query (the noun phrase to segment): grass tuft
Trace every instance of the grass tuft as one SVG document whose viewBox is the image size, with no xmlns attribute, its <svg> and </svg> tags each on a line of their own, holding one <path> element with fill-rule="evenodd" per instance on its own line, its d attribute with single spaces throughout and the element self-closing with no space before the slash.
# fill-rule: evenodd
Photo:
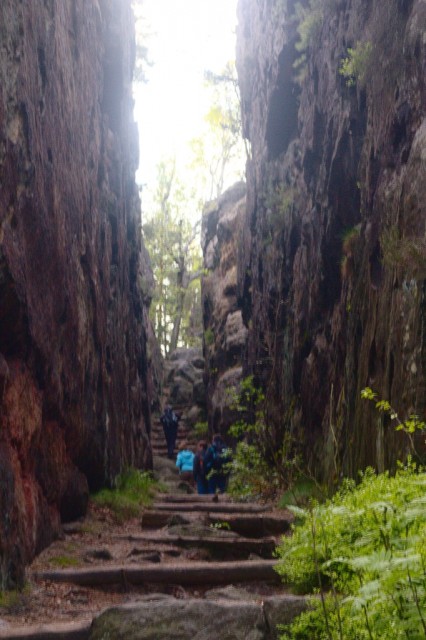
<svg viewBox="0 0 426 640">
<path fill-rule="evenodd" d="M 158 484 L 153 478 L 151 472 L 143 472 L 132 468 L 128 468 L 116 478 L 114 489 L 104 489 L 92 496 L 92 500 L 99 506 L 109 508 L 113 513 L 119 522 L 123 522 L 128 519 L 135 517 L 141 514 L 142 508 L 152 504 L 154 489 L 158 488 Z"/>
</svg>

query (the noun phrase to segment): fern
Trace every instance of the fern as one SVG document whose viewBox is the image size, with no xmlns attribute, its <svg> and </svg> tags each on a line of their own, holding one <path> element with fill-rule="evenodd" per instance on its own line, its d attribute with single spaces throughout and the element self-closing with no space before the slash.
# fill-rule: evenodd
<svg viewBox="0 0 426 640">
<path fill-rule="evenodd" d="M 425 638 L 426 631 L 426 473 L 418 470 L 412 464 L 405 468 L 401 467 L 394 477 L 384 474 L 376 475 L 371 469 L 362 474 L 360 485 L 355 487 L 349 483 L 331 500 L 322 505 L 314 504 L 307 510 L 294 510 L 298 520 L 291 538 L 283 538 L 278 553 L 280 560 L 277 570 L 284 578 L 293 582 L 299 590 L 322 594 L 322 601 L 314 600 L 314 610 L 303 615 L 286 630 L 282 638 L 306 639 L 315 638 L 373 639 Z"/>
</svg>

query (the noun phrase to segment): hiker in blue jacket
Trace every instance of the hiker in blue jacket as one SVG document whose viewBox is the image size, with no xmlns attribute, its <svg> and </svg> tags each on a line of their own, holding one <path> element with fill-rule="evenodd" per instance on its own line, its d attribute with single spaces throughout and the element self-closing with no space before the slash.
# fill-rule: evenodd
<svg viewBox="0 0 426 640">
<path fill-rule="evenodd" d="M 212 439 L 212 443 L 207 450 L 204 460 L 204 465 L 208 482 L 208 494 L 215 494 L 218 490 L 221 494 L 225 492 L 229 472 L 227 468 L 227 463 L 229 463 L 229 457 L 227 448 L 220 434 L 215 434 Z"/>
<path fill-rule="evenodd" d="M 176 461 L 176 465 L 178 468 L 181 479 L 189 482 L 193 485 L 193 471 L 194 453 L 188 448 L 186 443 L 182 443 L 178 453 Z"/>
</svg>

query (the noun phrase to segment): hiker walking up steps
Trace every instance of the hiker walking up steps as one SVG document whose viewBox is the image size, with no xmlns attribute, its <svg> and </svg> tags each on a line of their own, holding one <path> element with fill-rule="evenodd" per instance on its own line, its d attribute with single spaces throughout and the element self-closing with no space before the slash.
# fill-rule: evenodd
<svg viewBox="0 0 426 640">
<path fill-rule="evenodd" d="M 167 454 L 169 459 L 173 459 L 175 446 L 176 442 L 179 419 L 178 417 L 172 409 L 170 405 L 167 405 L 163 414 L 160 418 L 160 421 L 162 425 L 167 445 Z"/>
<path fill-rule="evenodd" d="M 200 495 L 204 495 L 208 493 L 208 482 L 206 477 L 205 464 L 205 457 L 207 450 L 207 442 L 203 440 L 198 442 L 197 449 L 194 459 L 193 466 L 193 474 L 197 487 L 197 493 Z"/>
<path fill-rule="evenodd" d="M 181 480 L 189 482 L 192 486 L 194 481 L 193 475 L 194 453 L 188 448 L 187 443 L 183 443 L 179 448 L 179 450 L 176 461 L 176 466 L 178 467 Z"/>
<path fill-rule="evenodd" d="M 229 461 L 229 457 L 226 446 L 220 434 L 215 434 L 212 439 L 212 443 L 208 449 L 205 456 L 204 461 L 205 472 L 208 479 L 208 494 L 214 494 L 218 491 L 223 494 L 226 489 L 227 480 L 229 474 L 226 468 L 226 465 Z"/>
</svg>

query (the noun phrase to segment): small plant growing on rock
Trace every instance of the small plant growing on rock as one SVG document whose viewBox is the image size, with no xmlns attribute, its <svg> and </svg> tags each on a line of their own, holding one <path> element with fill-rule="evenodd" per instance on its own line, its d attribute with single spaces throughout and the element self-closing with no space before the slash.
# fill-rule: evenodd
<svg viewBox="0 0 426 640">
<path fill-rule="evenodd" d="M 377 410 L 381 413 L 385 414 L 394 422 L 396 431 L 403 431 L 408 436 L 410 443 L 411 451 L 420 457 L 414 446 L 413 434 L 418 431 L 426 431 L 426 422 L 420 419 L 419 415 L 413 414 L 409 415 L 407 419 L 401 420 L 396 410 L 391 405 L 389 401 L 378 398 L 378 394 L 374 392 L 371 388 L 367 387 L 361 391 L 361 397 L 374 403 Z"/>
<path fill-rule="evenodd" d="M 422 280 L 426 275 L 426 238 L 413 238 L 401 237 L 397 226 L 389 226 L 383 230 L 380 238 L 380 242 L 383 260 L 384 265 L 390 268 L 401 268 L 412 275 L 416 275 Z"/>
<path fill-rule="evenodd" d="M 66 555 L 56 556 L 50 558 L 49 562 L 56 567 L 61 568 L 68 568 L 77 566 L 79 563 L 78 559 L 74 557 Z"/>
<path fill-rule="evenodd" d="M 211 328 L 207 328 L 204 333 L 204 341 L 207 346 L 210 346 L 214 344 L 214 340 L 215 340 L 213 331 Z"/>
<path fill-rule="evenodd" d="M 193 433 L 196 437 L 200 439 L 207 438 L 208 436 L 208 423 L 205 421 L 200 421 L 195 424 L 193 429 Z"/>
<path fill-rule="evenodd" d="M 223 522 L 219 522 L 211 523 L 209 527 L 215 530 L 225 530 L 230 531 L 231 529 L 231 527 L 229 523 L 225 521 Z"/>
<path fill-rule="evenodd" d="M 302 54 L 295 61 L 293 65 L 296 72 L 296 81 L 301 83 L 306 75 L 307 63 L 307 53 L 320 32 L 324 17 L 324 9 L 323 0 L 309 0 L 307 6 L 298 1 L 295 6 L 295 17 L 298 23 L 297 30 L 299 39 L 295 46 L 296 50 Z"/>
<path fill-rule="evenodd" d="M 294 207 L 295 195 L 295 189 L 284 183 L 274 183 L 271 181 L 268 185 L 264 197 L 264 205 L 267 211 L 271 224 L 271 231 L 274 233 L 279 233 L 289 226 L 291 221 L 291 217 Z M 272 239 L 271 232 L 269 237 Z"/>
<path fill-rule="evenodd" d="M 22 611 L 31 596 L 31 586 L 29 582 L 25 582 L 23 588 L 18 590 L 17 589 L 4 591 L 0 590 L 0 615 L 5 613 L 12 614 L 18 611 Z"/>
<path fill-rule="evenodd" d="M 348 87 L 355 86 L 357 83 L 361 88 L 365 85 L 370 67 L 372 58 L 373 47 L 371 42 L 367 41 L 366 43 L 358 42 L 354 48 L 348 48 L 347 53 L 348 53 L 347 57 L 343 59 L 338 72 L 346 79 L 346 83 Z"/>
<path fill-rule="evenodd" d="M 360 236 L 360 229 L 358 225 L 349 229 L 344 233 L 342 241 L 342 249 L 341 272 L 342 280 L 349 280 L 353 274 L 354 268 L 354 257 L 356 249 Z"/>
</svg>

